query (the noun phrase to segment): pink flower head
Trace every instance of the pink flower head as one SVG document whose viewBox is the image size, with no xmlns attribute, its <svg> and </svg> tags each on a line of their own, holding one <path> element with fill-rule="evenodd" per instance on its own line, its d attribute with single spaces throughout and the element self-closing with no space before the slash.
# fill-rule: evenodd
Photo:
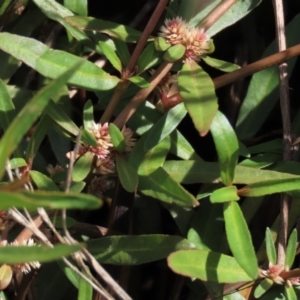
<svg viewBox="0 0 300 300">
<path fill-rule="evenodd" d="M 167 19 L 165 22 L 165 26 L 161 26 L 160 31 L 161 31 L 159 35 L 165 39 L 166 41 L 172 45 L 174 45 L 182 43 L 184 36 L 186 35 L 187 23 L 180 18 L 181 17 L 177 17 L 174 19 Z"/>
</svg>

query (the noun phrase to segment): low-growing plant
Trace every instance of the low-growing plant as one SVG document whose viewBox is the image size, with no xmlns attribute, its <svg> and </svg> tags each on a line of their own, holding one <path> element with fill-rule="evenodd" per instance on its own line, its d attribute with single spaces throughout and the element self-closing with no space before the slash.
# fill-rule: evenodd
<svg viewBox="0 0 300 300">
<path fill-rule="evenodd" d="M 262 0 L 158 1 L 145 27 L 140 31 L 129 26 L 89 16 L 87 0 L 40 0 L 18 1 L 0 1 L 0 122 L 2 133 L 0 144 L 0 218 L 1 230 L 0 253 L 0 281 L 1 299 L 137 299 L 142 297 L 139 275 L 145 267 L 163 261 L 170 278 L 177 278 L 174 285 L 160 294 L 160 299 L 241 299 L 297 299 L 300 274 L 294 263 L 297 252 L 297 231 L 295 227 L 299 216 L 300 166 L 296 159 L 299 129 L 299 111 L 291 122 L 287 79 L 295 65 L 295 56 L 300 54 L 299 34 L 300 18 L 299 13 L 285 26 L 280 1 L 274 1 L 278 47 L 275 39 L 267 48 L 261 59 L 243 66 L 215 58 L 214 36 L 254 12 Z M 236 122 L 219 109 L 218 89 L 252 75 L 246 94 L 236 116 Z M 280 139 L 271 134 L 267 139 L 259 137 L 259 131 L 276 103 L 280 97 L 283 126 Z M 268 219 L 270 223 L 265 234 L 256 235 L 254 225 L 262 209 L 267 216 L 271 201 L 280 203 L 280 209 Z M 207 136 L 211 137 L 212 146 L 202 145 L 216 154 L 213 161 L 205 160 L 193 145 L 203 143 Z M 196 133 L 192 143 L 186 131 L 179 129 L 184 120 L 190 120 L 188 131 Z M 214 71 L 226 74 L 212 78 Z M 35 298 L 30 291 L 34 286 L 37 292 Z"/>
</svg>

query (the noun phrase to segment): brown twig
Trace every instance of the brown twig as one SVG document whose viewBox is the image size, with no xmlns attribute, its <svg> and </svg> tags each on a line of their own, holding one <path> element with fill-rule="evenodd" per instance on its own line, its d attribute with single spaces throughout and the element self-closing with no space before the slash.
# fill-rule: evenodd
<svg viewBox="0 0 300 300">
<path fill-rule="evenodd" d="M 138 59 L 144 48 L 150 35 L 154 29 L 168 2 L 168 0 L 160 0 L 158 4 L 144 30 L 141 37 L 138 42 L 134 50 L 122 75 L 122 80 L 118 84 L 113 96 L 105 110 L 101 118 L 100 123 L 103 124 L 109 121 L 116 107 L 127 89 L 129 82 L 127 78 L 133 74 L 134 74 L 134 70 Z"/>
<path fill-rule="evenodd" d="M 291 132 L 290 104 L 289 102 L 288 79 L 288 74 L 287 63 L 284 62 L 279 65 L 279 73 L 280 81 L 279 85 L 280 89 L 280 101 L 282 118 L 283 126 L 283 161 L 287 161 L 291 160 L 291 145 L 292 141 Z M 286 247 L 288 231 L 288 221 L 290 201 L 290 197 L 286 194 L 281 194 L 280 207 L 280 216 L 281 224 L 278 236 L 277 253 L 277 264 L 283 266 L 285 265 Z M 284 18 L 284 13 L 283 4 L 282 0 L 273 0 L 273 4 L 276 22 L 276 31 L 278 47 L 278 51 L 284 51 L 286 48 L 285 29 Z"/>
<path fill-rule="evenodd" d="M 222 17 L 236 2 L 236 0 L 225 0 L 227 1 L 222 1 L 213 11 L 200 22 L 199 27 L 205 28 L 204 29 L 204 31 L 206 31 Z"/>
</svg>

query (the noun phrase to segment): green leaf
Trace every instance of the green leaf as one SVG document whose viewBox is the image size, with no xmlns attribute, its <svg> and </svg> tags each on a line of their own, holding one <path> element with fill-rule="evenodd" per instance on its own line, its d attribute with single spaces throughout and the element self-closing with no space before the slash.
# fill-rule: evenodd
<svg viewBox="0 0 300 300">
<path fill-rule="evenodd" d="M 267 226 L 266 233 L 266 239 L 265 237 L 266 244 L 266 249 L 267 255 L 269 262 L 273 264 L 274 266 L 277 262 L 277 256 L 274 241 L 272 233 L 268 227 Z"/>
<path fill-rule="evenodd" d="M 138 189 L 144 194 L 168 203 L 173 203 L 182 206 L 198 206 L 199 204 L 195 197 L 180 185 L 159 166 L 157 169 L 148 175 L 143 175 L 139 176 L 139 182 Z"/>
<path fill-rule="evenodd" d="M 27 162 L 22 158 L 14 158 L 9 161 L 10 165 L 10 168 L 13 169 L 14 169 L 27 166 Z"/>
<path fill-rule="evenodd" d="M 224 232 L 224 228 L 223 213 L 222 204 L 213 204 L 207 199 L 203 199 L 201 202 L 201 208 L 196 211 L 190 224 L 188 234 L 188 240 L 197 246 L 197 249 L 202 250 L 219 251 L 221 242 Z"/>
<path fill-rule="evenodd" d="M 209 56 L 205 56 L 207 57 L 202 57 L 202 58 L 205 62 L 207 64 L 210 66 L 215 68 L 224 72 L 232 72 L 240 68 L 241 67 L 237 65 L 232 63 L 216 59 Z"/>
<path fill-rule="evenodd" d="M 246 16 L 247 15 L 257 6 L 263 1 L 261 0 L 238 0 L 219 20 L 212 25 L 207 32 L 210 36 L 213 36 L 225 28 L 230 26 Z M 219 4 L 222 1 L 218 1 Z"/>
<path fill-rule="evenodd" d="M 94 124 L 94 115 L 93 104 L 91 100 L 89 100 L 85 103 L 84 108 L 84 112 L 83 119 L 84 127 L 85 129 L 92 128 L 93 128 Z"/>
<path fill-rule="evenodd" d="M 39 190 L 50 191 L 59 191 L 58 187 L 57 186 L 52 180 L 52 179 L 37 171 L 32 170 L 31 169 L 29 173 L 31 178 Z"/>
<path fill-rule="evenodd" d="M 288 243 L 286 250 L 285 267 L 287 267 L 289 269 L 291 268 L 295 259 L 296 254 L 298 237 L 297 236 L 297 229 L 294 229 L 291 234 L 289 238 Z"/>
<path fill-rule="evenodd" d="M 262 153 L 264 154 L 259 154 L 248 159 L 246 159 L 239 163 L 240 167 L 241 166 L 256 168 L 264 168 L 269 166 L 273 164 L 282 159 L 282 155 L 281 154 L 273 153 Z"/>
<path fill-rule="evenodd" d="M 6 161 L 19 144 L 22 138 L 30 128 L 47 105 L 51 97 L 59 90 L 78 68 L 79 64 L 77 64 L 68 70 L 37 93 L 24 107 L 17 117 L 13 120 L 3 136 L 0 142 L 0 178 L 3 175 Z M 19 47 L 15 47 L 16 49 Z"/>
<path fill-rule="evenodd" d="M 130 58 L 130 54 L 126 43 L 117 39 L 115 39 L 113 40 L 115 45 L 116 51 L 117 54 L 122 63 L 122 65 L 125 69 L 125 65 L 126 67 L 128 63 Z"/>
<path fill-rule="evenodd" d="M 50 101 L 45 111 L 48 116 L 56 123 L 67 132 L 75 136 L 79 135 L 80 131 L 78 127 L 62 109 L 56 104 L 52 101 Z M 82 139 L 83 143 L 93 146 L 97 146 L 97 142 L 94 136 L 88 132 L 83 130 L 82 135 Z"/>
<path fill-rule="evenodd" d="M 176 273 L 181 275 L 199 279 L 205 281 L 212 281 L 220 283 L 234 283 L 242 281 L 249 281 L 253 279 L 242 269 L 234 258 L 220 253 L 212 252 L 205 250 L 182 250 L 171 254 L 168 258 L 168 264 L 171 269 Z"/>
<path fill-rule="evenodd" d="M 138 59 L 138 74 L 140 74 L 145 71 L 156 65 L 162 58 L 163 54 L 163 52 L 160 52 L 156 51 L 154 44 L 155 43 L 150 43 L 144 50 Z"/>
<path fill-rule="evenodd" d="M 217 150 L 219 163 L 221 176 L 224 184 L 228 186 L 232 184 L 234 177 L 235 168 L 237 163 L 239 152 L 239 146 L 237 138 L 234 131 L 226 117 L 222 113 L 218 111 L 216 114 L 211 126 L 211 131 L 214 141 Z"/>
<path fill-rule="evenodd" d="M 88 12 L 88 5 L 87 0 L 64 0 L 64 6 L 76 13 L 76 14 L 84 16 L 87 16 Z"/>
<path fill-rule="evenodd" d="M 284 288 L 284 293 L 286 297 L 287 300 L 297 300 L 298 298 L 295 291 L 293 286 L 291 287 L 287 285 L 285 285 Z"/>
<path fill-rule="evenodd" d="M 3 264 L 0 268 L 0 289 L 1 291 L 5 289 L 11 282 L 13 275 L 13 271 L 11 267 L 6 264 Z M 5 299 L 7 299 L 6 296 Z M 1 296 L 2 298 L 2 295 Z"/>
<path fill-rule="evenodd" d="M 130 165 L 126 159 L 119 155 L 117 155 L 116 160 L 116 166 L 120 181 L 125 190 L 129 192 L 134 192 L 136 189 L 138 185 L 138 176 L 135 169 Z"/>
<path fill-rule="evenodd" d="M 114 50 L 111 46 L 106 43 L 102 41 L 99 41 L 98 44 L 99 48 L 100 46 L 101 51 L 103 54 L 109 61 L 115 69 L 119 71 L 121 74 L 122 70 L 122 64 L 120 60 L 116 54 Z"/>
<path fill-rule="evenodd" d="M 164 38 L 160 37 L 156 37 L 154 40 L 154 45 L 156 50 L 159 51 L 165 51 L 172 46 L 171 45 L 171 44 L 167 42 L 166 41 Z"/>
<path fill-rule="evenodd" d="M 76 182 L 79 182 L 85 179 L 91 171 L 93 161 L 94 157 L 94 153 L 92 153 L 88 151 L 89 152 L 87 152 L 81 156 L 79 158 L 75 163 L 73 169 L 72 175 L 72 179 Z"/>
<path fill-rule="evenodd" d="M 125 236 L 114 236 L 91 240 L 87 242 L 88 251 L 101 263 L 124 265 L 137 265 L 166 258 L 171 253 L 178 250 L 195 248 L 195 246 L 184 238 L 177 236 L 172 236 L 155 234 L 155 235 Z"/>
<path fill-rule="evenodd" d="M 102 203 L 100 199 L 90 195 L 85 194 L 81 194 L 56 192 L 48 192 L 40 191 L 30 192 L 24 191 L 22 192 L 1 192 L 0 195 L 1 199 L 0 208 L 2 210 L 8 209 L 14 206 L 20 209 L 24 207 L 31 209 L 35 209 L 39 207 L 49 208 L 54 209 L 63 209 L 67 208 L 72 209 L 95 209 L 100 207 Z"/>
<path fill-rule="evenodd" d="M 78 300 L 92 300 L 93 298 L 93 287 L 82 278 L 80 276 L 79 280 L 78 293 Z M 91 276 L 88 272 L 84 271 L 83 273 L 89 278 Z"/>
<path fill-rule="evenodd" d="M 82 249 L 83 245 L 78 244 L 72 245 L 59 244 L 54 246 L 51 248 L 44 246 L 6 246 L 0 248 L 0 263 L 15 264 L 30 262 L 36 261 L 41 262 L 48 262 L 62 258 Z"/>
<path fill-rule="evenodd" d="M 53 50 L 37 40 L 4 32 L 0 34 L 0 49 L 23 61 L 26 64 L 31 67 L 44 76 L 52 78 L 56 78 L 66 71 L 72 66 L 82 60 L 81 66 L 68 78 L 67 83 L 90 90 L 108 90 L 114 88 L 120 80 L 116 77 L 110 75 L 92 63 L 76 56 L 60 50 Z"/>
<path fill-rule="evenodd" d="M 279 86 L 278 67 L 274 66 L 258 72 L 254 74 L 251 80 L 246 97 L 243 102 L 240 110 L 237 122 L 237 134 L 241 140 L 252 137 L 259 130 L 279 98 Z M 287 47 L 290 47 L 299 43 L 300 43 L 300 37 L 297 31 L 300 25 L 300 15 L 297 15 L 285 28 L 287 43 Z M 277 43 L 275 40 L 266 50 L 263 55 L 265 57 L 277 52 Z M 288 74 L 291 74 L 295 64 L 296 58 L 289 60 L 288 67 Z"/>
<path fill-rule="evenodd" d="M 134 77 L 129 77 L 128 80 L 133 83 L 139 87 L 144 88 L 148 88 L 150 86 L 148 82 L 142 77 L 138 76 L 132 76 Z"/>
<path fill-rule="evenodd" d="M 258 275 L 258 268 L 257 261 L 250 233 L 246 222 L 241 211 L 239 206 L 237 202 L 233 201 L 224 204 L 224 214 L 226 234 L 229 246 L 235 258 L 239 264 L 252 279 L 256 279 Z"/>
<path fill-rule="evenodd" d="M 122 133 L 117 126 L 112 123 L 110 123 L 109 126 L 109 133 L 111 137 L 111 140 L 113 145 L 119 153 L 121 153 L 125 151 L 126 147 L 126 143 L 124 137 Z"/>
<path fill-rule="evenodd" d="M 111 37 L 117 38 L 123 41 L 128 42 L 136 42 L 140 39 L 141 35 L 140 31 L 135 30 L 128 26 L 121 25 L 116 23 L 93 18 L 91 17 L 71 16 L 64 19 L 72 26 L 81 30 L 96 31 L 107 34 Z"/>
<path fill-rule="evenodd" d="M 86 184 L 87 183 L 80 181 L 82 182 L 72 182 L 70 188 L 70 192 L 75 193 L 81 193 Z"/>
<path fill-rule="evenodd" d="M 194 61 L 189 61 L 184 64 L 182 69 L 178 77 L 178 85 L 179 91 L 184 103 L 187 110 L 193 121 L 194 125 L 199 132 L 201 136 L 206 135 L 214 118 L 218 108 L 217 99 L 215 92 L 214 85 L 210 77 L 205 73 L 201 67 L 197 65 Z"/>
<path fill-rule="evenodd" d="M 282 139 L 278 139 L 280 138 L 276 139 L 249 147 L 248 149 L 251 154 L 260 153 L 264 153 L 268 152 L 281 154 L 282 153 L 283 143 Z"/>
<path fill-rule="evenodd" d="M 148 133 L 146 141 L 145 140 L 144 150 L 147 151 L 154 147 L 159 143 L 167 136 L 171 134 L 186 115 L 186 110 L 183 104 L 181 103 L 171 109 L 158 120 L 153 126 Z"/>
<path fill-rule="evenodd" d="M 213 203 L 220 203 L 232 201 L 236 201 L 240 199 L 237 194 L 237 190 L 236 186 L 227 186 L 229 187 L 224 187 L 216 190 L 212 193 L 210 197 L 210 201 Z"/>
<path fill-rule="evenodd" d="M 238 191 L 239 196 L 255 197 L 267 195 L 282 192 L 288 192 L 295 191 L 299 190 L 300 178 L 294 178 L 296 177 L 289 179 L 275 180 L 271 180 L 257 183 L 250 184 L 242 188 Z M 293 176 L 295 175 L 290 175 Z"/>
<path fill-rule="evenodd" d="M 274 283 L 271 279 L 268 278 L 264 278 L 255 289 L 254 293 L 254 297 L 257 299 L 258 299 L 270 289 Z"/>
<path fill-rule="evenodd" d="M 172 46 L 166 50 L 163 56 L 163 59 L 166 61 L 170 62 L 174 62 L 182 58 L 186 50 L 185 46 L 181 45 L 183 44 L 178 44 L 173 46 Z"/>
<path fill-rule="evenodd" d="M 5 130 L 9 127 L 9 126 L 14 116 L 14 114 L 15 108 L 13 103 L 7 90 L 6 86 L 0 78 L 0 123 L 4 131 Z"/>
</svg>

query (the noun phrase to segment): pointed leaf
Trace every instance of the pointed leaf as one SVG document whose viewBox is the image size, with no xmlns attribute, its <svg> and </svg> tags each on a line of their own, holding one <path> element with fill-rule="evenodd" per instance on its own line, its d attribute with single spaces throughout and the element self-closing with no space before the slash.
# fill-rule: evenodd
<svg viewBox="0 0 300 300">
<path fill-rule="evenodd" d="M 99 41 L 98 44 L 99 48 L 100 46 L 101 51 L 106 58 L 107 58 L 114 68 L 120 72 L 121 74 L 122 70 L 122 64 L 120 60 L 116 54 L 113 48 L 105 42 Z"/>
<path fill-rule="evenodd" d="M 236 64 L 220 60 L 213 58 L 209 56 L 207 56 L 202 58 L 205 62 L 207 64 L 210 66 L 220 70 L 224 72 L 232 72 L 240 68 L 240 66 L 236 65 Z"/>
<path fill-rule="evenodd" d="M 210 128 L 210 126 L 218 108 L 217 98 L 215 92 L 214 85 L 210 77 L 205 73 L 201 67 L 197 65 L 194 61 L 187 61 L 180 72 L 178 78 L 178 85 L 179 91 L 188 112 L 191 117 L 195 127 L 199 132 L 201 136 L 206 135 Z"/>
<path fill-rule="evenodd" d="M 16 264 L 36 261 L 43 262 L 48 262 L 59 259 L 64 256 L 67 256 L 73 253 L 82 249 L 83 245 L 79 244 L 73 245 L 57 244 L 51 248 L 44 246 L 8 246 L 0 248 L 0 263 Z"/>
<path fill-rule="evenodd" d="M 21 209 L 21 208 L 25 207 L 29 209 L 35 209 L 39 207 L 49 208 L 54 209 L 63 209 L 67 208 L 72 209 L 95 209 L 100 207 L 102 203 L 100 199 L 90 195 L 85 194 L 81 194 L 56 192 L 46 192 L 42 191 L 28 192 L 24 191 L 22 192 L 1 192 L 0 194 L 1 200 L 0 205 L 0 209 L 3 210 L 8 209 L 14 206 Z"/>
<path fill-rule="evenodd" d="M 166 42 L 166 40 L 164 38 L 160 37 L 156 37 L 154 40 L 154 45 L 156 50 L 159 51 L 165 51 L 169 48 L 171 47 L 170 43 Z"/>
<path fill-rule="evenodd" d="M 139 182 L 138 189 L 144 194 L 168 203 L 173 203 L 182 206 L 198 206 L 199 204 L 196 198 L 175 181 L 165 172 L 163 168 L 159 167 L 156 170 L 146 176 L 147 175 L 143 175 L 139 176 Z"/>
<path fill-rule="evenodd" d="M 9 126 L 14 116 L 14 114 L 15 108 L 13 103 L 7 90 L 6 86 L 0 78 L 0 123 L 3 129 L 6 130 Z"/>
<path fill-rule="evenodd" d="M 57 186 L 52 180 L 52 179 L 37 171 L 32 170 L 31 169 L 29 173 L 31 178 L 32 179 L 39 190 L 50 191 L 59 191 L 58 187 Z"/>
<path fill-rule="evenodd" d="M 287 300 L 297 300 L 298 298 L 295 291 L 293 286 L 291 287 L 287 285 L 285 285 L 284 288 L 284 293 L 286 297 Z"/>
<path fill-rule="evenodd" d="M 116 166 L 120 181 L 125 190 L 129 192 L 133 192 L 136 190 L 138 183 L 138 176 L 135 169 L 130 165 L 126 159 L 119 155 L 116 158 Z"/>
<path fill-rule="evenodd" d="M 156 51 L 154 44 L 155 43 L 150 43 L 144 50 L 140 56 L 139 55 L 138 64 L 138 74 L 140 74 L 146 70 L 147 70 L 157 64 L 161 59 L 163 55 L 163 52 L 160 52 Z"/>
<path fill-rule="evenodd" d="M 81 156 L 79 158 L 75 163 L 73 169 L 72 175 L 72 179 L 76 182 L 79 182 L 85 179 L 91 171 L 93 161 L 94 157 L 94 154 L 88 151 L 89 152 L 87 152 Z"/>
<path fill-rule="evenodd" d="M 227 186 L 229 187 L 224 187 L 216 190 L 212 193 L 210 197 L 210 201 L 213 203 L 220 203 L 232 201 L 236 201 L 240 199 L 237 194 L 237 190 L 236 186 Z"/>
<path fill-rule="evenodd" d="M 254 297 L 257 299 L 258 299 L 270 289 L 274 283 L 271 279 L 268 278 L 264 278 L 255 289 L 254 293 Z"/>
<path fill-rule="evenodd" d="M 87 243 L 88 250 L 100 263 L 104 263 L 122 265 L 137 265 L 165 258 L 171 253 L 178 250 L 187 249 L 193 249 L 196 247 L 191 243 L 182 237 L 156 234 L 154 235 L 126 236 L 118 236 L 106 237 L 98 239 L 90 240 Z"/>
<path fill-rule="evenodd" d="M 183 104 L 179 104 L 172 108 L 157 121 L 150 130 L 147 137 L 146 142 L 145 140 L 144 150 L 147 151 L 154 147 L 159 143 L 174 130 L 185 116 L 186 114 L 186 110 Z"/>
<path fill-rule="evenodd" d="M 128 78 L 129 81 L 142 88 L 147 88 L 151 85 L 148 84 L 150 83 L 142 77 L 140 76 L 135 76 Z"/>
<path fill-rule="evenodd" d="M 297 236 L 297 229 L 294 229 L 290 235 L 288 242 L 288 244 L 286 250 L 285 267 L 287 267 L 289 269 L 291 268 L 295 259 L 296 254 L 298 237 Z"/>
<path fill-rule="evenodd" d="M 274 265 L 276 265 L 277 261 L 277 256 L 274 241 L 272 233 L 268 227 L 266 230 L 266 240 L 265 238 L 266 244 L 266 249 L 267 255 L 269 262 L 270 262 Z"/>
<path fill-rule="evenodd" d="M 109 133 L 111 137 L 112 143 L 118 152 L 121 153 L 125 151 L 126 147 L 126 145 L 124 137 L 122 133 L 117 126 L 112 123 L 110 123 L 109 126 Z"/>
<path fill-rule="evenodd" d="M 212 123 L 211 127 L 211 131 L 217 151 L 221 174 L 221 177 L 225 185 L 231 185 L 233 181 L 234 177 L 235 168 L 237 163 L 239 152 L 239 147 L 237 138 L 234 131 L 226 117 L 222 113 L 218 111 Z"/>
<path fill-rule="evenodd" d="M 224 203 L 224 214 L 226 234 L 230 248 L 235 258 L 239 264 L 252 279 L 256 279 L 258 274 L 258 268 L 257 261 L 250 233 L 246 222 L 241 211 L 239 206 L 237 202 L 233 201 L 228 203 Z"/>
<path fill-rule="evenodd" d="M 242 269 L 234 258 L 220 253 L 212 252 L 205 250 L 182 250 L 171 254 L 168 258 L 168 264 L 171 269 L 176 273 L 181 275 L 199 279 L 205 281 L 212 281 L 220 283 L 233 283 L 243 281 L 249 281 L 253 279 Z"/>
<path fill-rule="evenodd" d="M 22 138 L 36 120 L 41 113 L 48 104 L 50 99 L 64 84 L 72 75 L 79 67 L 81 65 L 77 64 L 68 70 L 41 90 L 26 104 L 22 110 L 18 115 L 12 122 L 0 141 L 0 177 L 2 177 L 6 161 L 19 144 Z"/>
<path fill-rule="evenodd" d="M 91 100 L 88 100 L 85 104 L 84 108 L 84 112 L 83 119 L 84 127 L 85 129 L 92 128 L 93 128 L 94 124 L 94 115 L 93 104 Z"/>
<path fill-rule="evenodd" d="M 88 5 L 87 1 L 89 0 L 64 0 L 64 3 L 65 7 L 66 7 L 74 12 L 79 15 L 86 16 L 88 13 Z"/>
<path fill-rule="evenodd" d="M 38 72 L 47 77 L 56 78 L 76 63 L 82 61 L 80 68 L 69 77 L 67 83 L 91 90 L 108 90 L 114 88 L 119 81 L 117 77 L 108 74 L 100 68 L 88 61 L 82 59 L 76 56 L 60 50 L 53 50 L 48 47 L 37 40 L 4 32 L 0 34 L 0 49 L 23 61 L 26 64 L 34 69 Z"/>
<path fill-rule="evenodd" d="M 279 86 L 278 67 L 274 66 L 258 72 L 253 75 L 248 90 L 247 94 L 242 104 L 236 125 L 237 133 L 240 139 L 246 139 L 252 137 L 261 127 L 270 112 L 278 100 L 279 94 Z M 287 47 L 290 47 L 299 43 L 300 43 L 300 37 L 297 31 L 300 25 L 300 15 L 298 14 L 285 28 L 285 32 L 287 43 Z M 277 42 L 273 41 L 263 54 L 263 58 L 277 52 Z M 296 58 L 289 60 L 288 67 L 288 76 L 292 73 L 296 60 Z"/>
<path fill-rule="evenodd" d="M 90 283 L 86 282 L 82 277 L 79 278 L 78 295 L 78 300 L 92 300 L 93 298 L 93 288 Z M 85 271 L 83 272 L 88 278 L 92 275 L 88 272 Z"/>
<path fill-rule="evenodd" d="M 95 31 L 101 32 L 113 37 L 117 38 L 123 41 L 130 42 L 135 42 L 139 40 L 141 36 L 140 32 L 131 28 L 131 27 L 103 20 L 90 17 L 74 16 L 64 18 L 68 23 L 74 27 L 82 30 Z"/>
</svg>

